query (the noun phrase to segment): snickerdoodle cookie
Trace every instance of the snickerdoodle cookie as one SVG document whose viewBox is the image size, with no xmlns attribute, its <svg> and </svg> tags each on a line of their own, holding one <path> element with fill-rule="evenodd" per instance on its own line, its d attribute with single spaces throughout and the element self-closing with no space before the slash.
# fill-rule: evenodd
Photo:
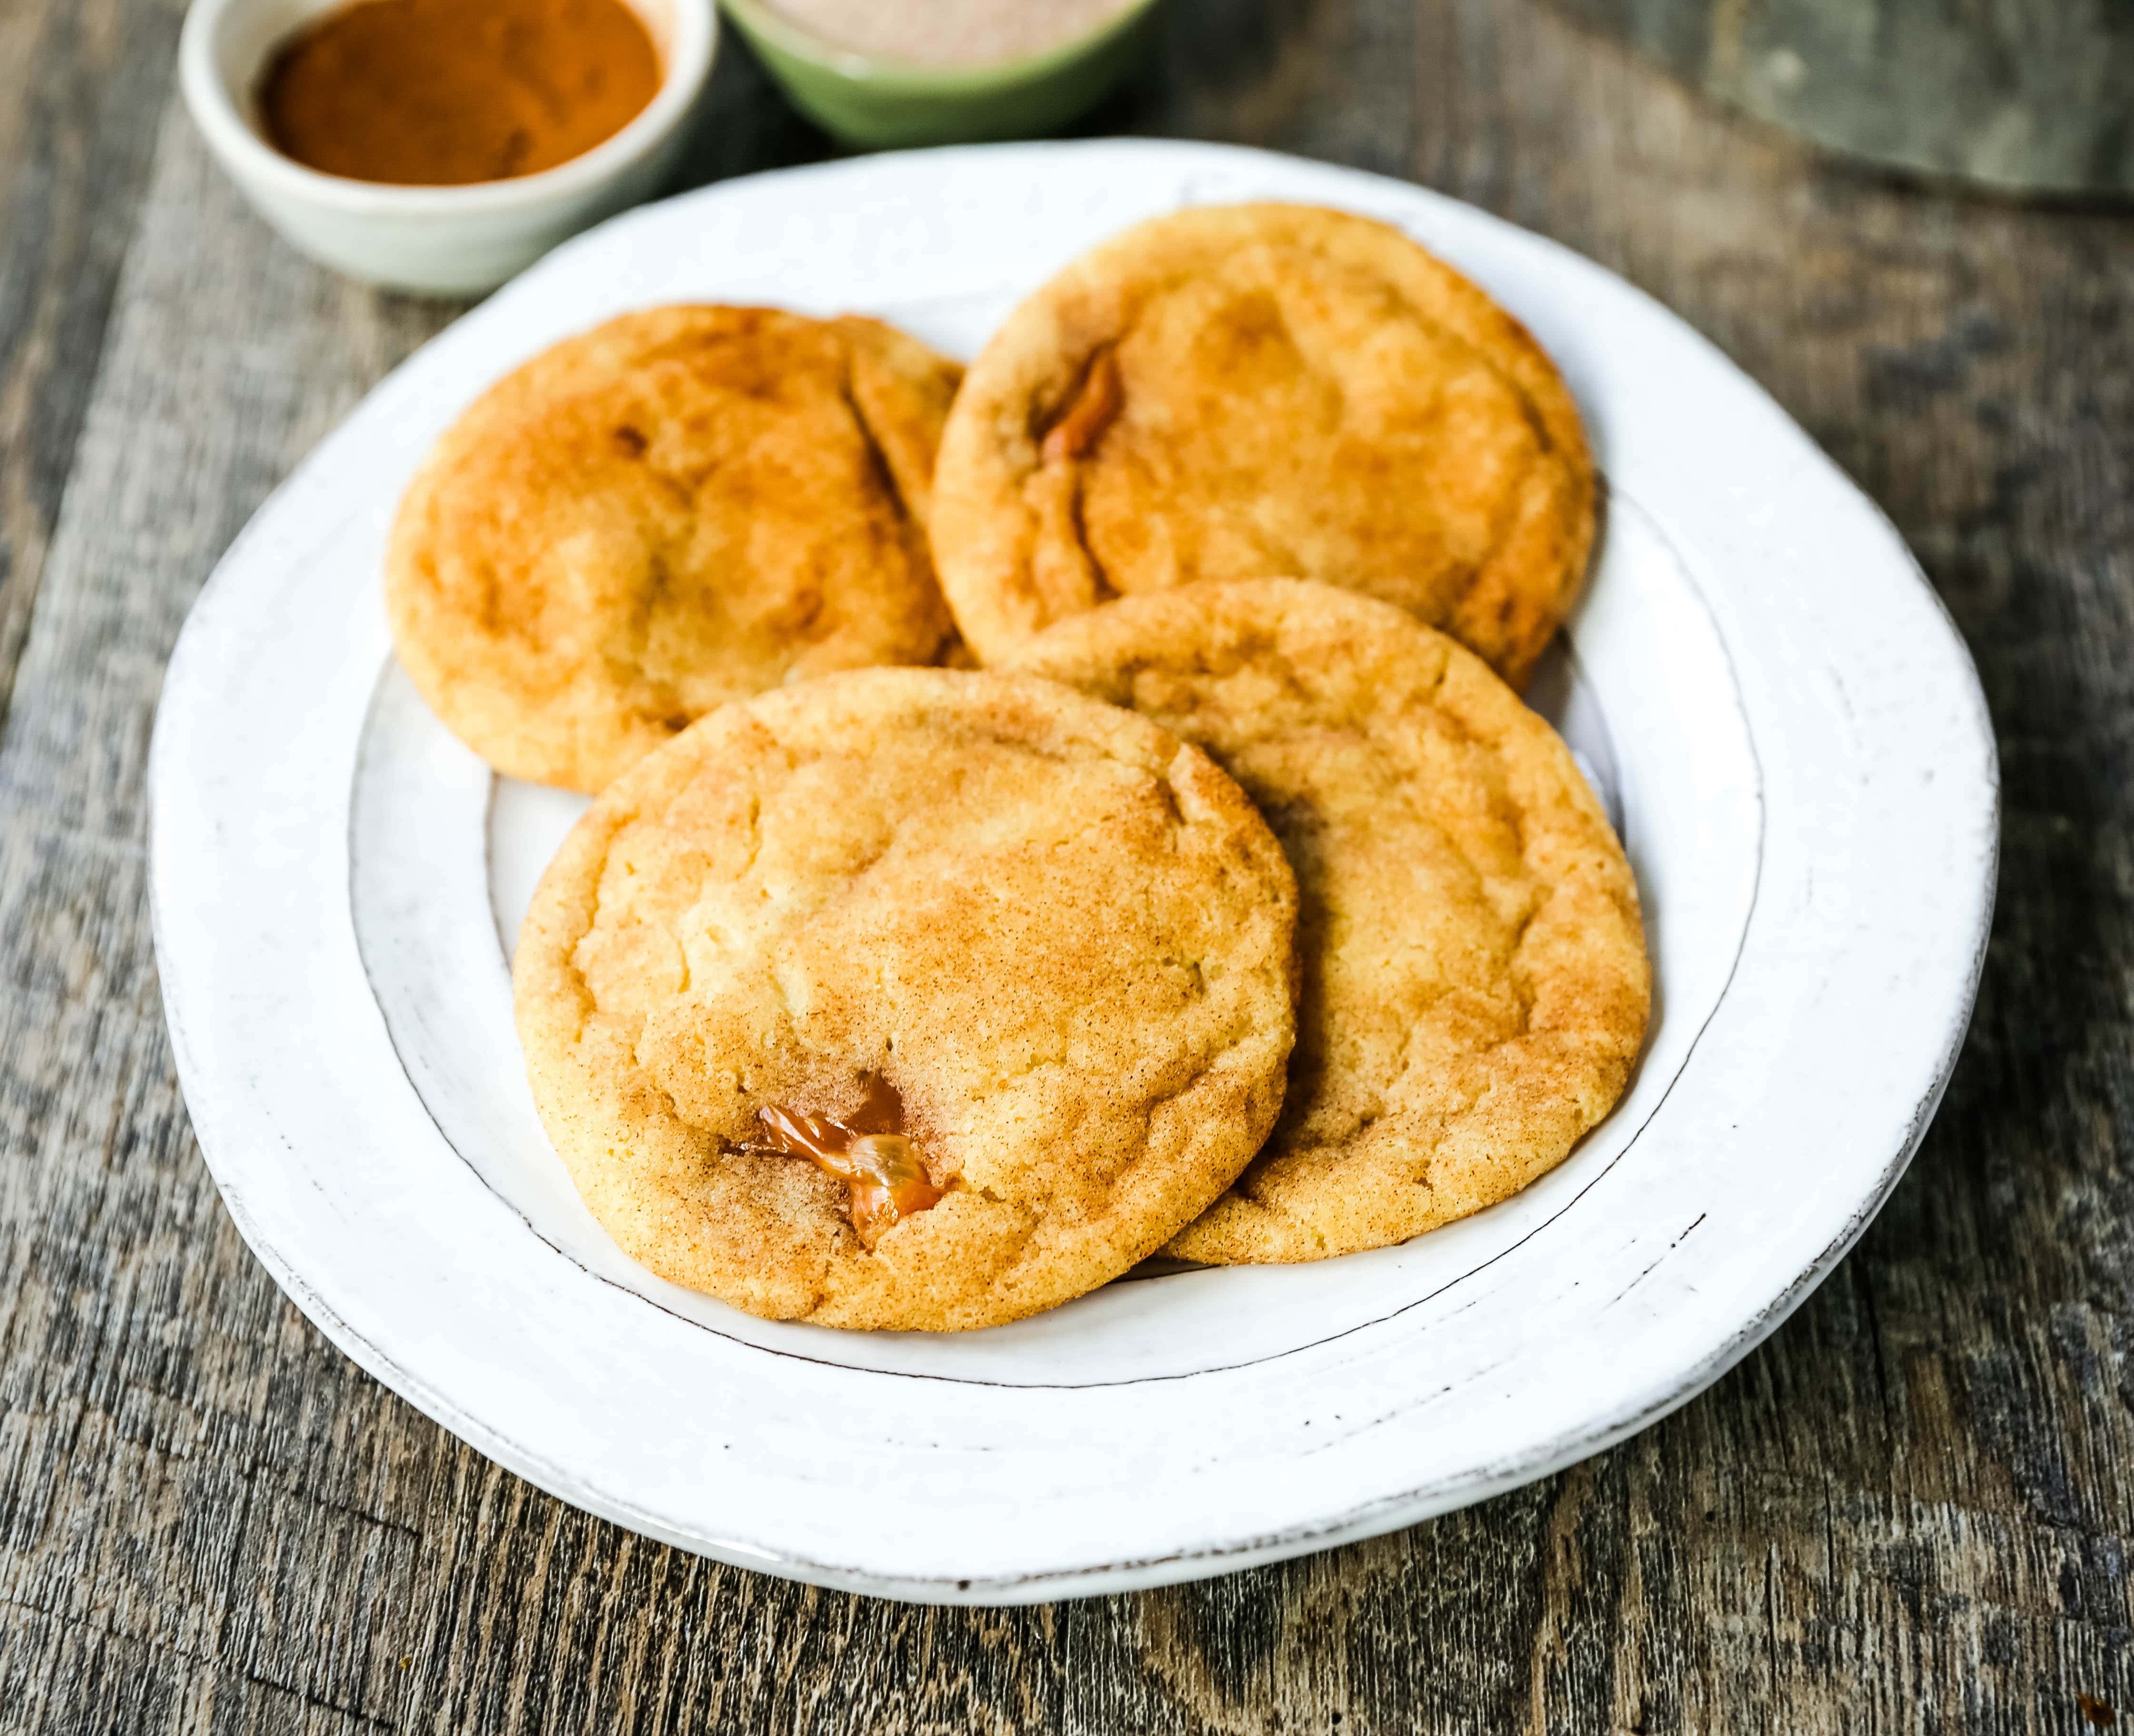
<svg viewBox="0 0 2134 1736">
<path fill-rule="evenodd" d="M 515 952 L 515 1011 L 537 1107 L 582 1194 L 622 1248 L 658 1274 L 760 1315 L 853 1327 L 966 1328 L 1006 1322 L 1062 1302 L 1123 1272 L 1200 1214 L 1238 1174 L 1276 1119 L 1292 1035 L 1294 882 L 1280 847 L 1238 787 L 1203 754 L 1144 718 L 1025 676 L 877 669 L 831 676 L 720 708 L 611 783 L 568 837 L 538 890 Z"/>
<path fill-rule="evenodd" d="M 943 436 L 931 530 L 942 582 L 964 636 L 987 663 L 1049 623 L 1107 601 L 1200 580 L 1287 573 L 1342 584 L 1388 600 L 1453 635 L 1518 686 L 1575 599 L 1584 577 L 1594 523 L 1594 473 L 1575 403 L 1552 364 L 1518 322 L 1475 286 L 1392 227 L 1331 210 L 1267 204 L 1187 210 L 1140 225 L 1083 256 L 1018 307 L 972 365 Z"/>
<path fill-rule="evenodd" d="M 491 387 L 439 441 L 404 496 L 389 544 L 385 591 L 398 653 L 418 688 L 451 728 L 499 771 L 591 792 L 716 705 L 817 673 L 875 664 L 934 662 L 956 642 L 934 574 L 925 530 L 935 446 L 960 370 L 914 341 L 869 319 L 818 320 L 766 309 L 684 305 L 627 314 L 554 346 Z"/>
<path fill-rule="evenodd" d="M 1013 665 L 1137 711 L 1210 753 L 1257 801 L 1288 854 L 1299 884 L 1300 1028 L 1281 1122 L 1236 1185 L 1165 1251 L 1208 1263 L 1306 1260 L 1397 1242 L 1508 1197 L 1560 1162 L 1624 1091 L 1649 1018 L 1649 976 L 1637 892 L 1622 849 L 1562 741 L 1477 658 L 1394 607 L 1323 584 L 1275 580 L 1202 585 L 1119 602 L 1062 622 L 1022 647 Z"/>
</svg>

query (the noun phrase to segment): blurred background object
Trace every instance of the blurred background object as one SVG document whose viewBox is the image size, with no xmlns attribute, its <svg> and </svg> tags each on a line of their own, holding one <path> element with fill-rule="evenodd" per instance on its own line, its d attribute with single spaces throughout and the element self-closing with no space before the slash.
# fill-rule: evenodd
<svg viewBox="0 0 2134 1736">
<path fill-rule="evenodd" d="M 2127 0 L 1559 0 L 1572 13 L 1658 59 L 1707 94 L 1832 149 L 1905 172 L 1958 178 L 2011 193 L 2134 195 L 2134 6 Z"/>
<path fill-rule="evenodd" d="M 726 12 L 796 107 L 845 143 L 864 147 L 891 147 L 1042 136 L 1073 121 L 1120 82 L 1150 46 L 1158 0 L 954 0 L 908 9 L 865 0 L 721 0 Z M 965 30 L 943 28 L 956 13 L 963 15 Z M 843 34 L 833 27 L 840 15 L 850 19 Z M 1018 15 L 1037 27 L 1011 27 Z"/>
</svg>

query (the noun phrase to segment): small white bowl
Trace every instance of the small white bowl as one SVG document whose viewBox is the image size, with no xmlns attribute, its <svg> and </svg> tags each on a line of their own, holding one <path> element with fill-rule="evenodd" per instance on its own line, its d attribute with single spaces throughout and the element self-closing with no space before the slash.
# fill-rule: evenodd
<svg viewBox="0 0 2134 1736">
<path fill-rule="evenodd" d="M 298 250 L 341 272 L 375 283 L 431 294 L 461 295 L 491 289 L 570 235 L 656 192 L 674 167 L 709 78 L 719 28 L 713 0 L 628 0 L 650 31 L 664 74 L 650 104 L 620 131 L 588 152 L 547 171 L 512 179 L 458 186 L 401 187 L 320 173 L 280 153 L 261 136 L 256 89 L 272 53 L 304 23 L 345 0 L 193 0 L 180 43 L 180 80 L 188 108 L 216 158 L 253 207 Z"/>
</svg>

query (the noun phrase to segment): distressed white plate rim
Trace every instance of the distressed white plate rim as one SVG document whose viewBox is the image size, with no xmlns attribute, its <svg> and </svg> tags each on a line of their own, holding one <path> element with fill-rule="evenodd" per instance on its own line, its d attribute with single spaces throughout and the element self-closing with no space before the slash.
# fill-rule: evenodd
<svg viewBox="0 0 2134 1736">
<path fill-rule="evenodd" d="M 202 1148 L 241 1232 L 290 1295 L 343 1351 L 448 1428 L 554 1494 L 661 1540 L 744 1565 L 848 1589 L 944 1602 L 1020 1602 L 1184 1579 L 1377 1533 L 1513 1487 L 1597 1450 L 1686 1401 L 1779 1324 L 1865 1228 L 1924 1133 L 1967 1028 L 1992 911 L 1998 778 L 1984 703 L 1963 645 L 1894 530 L 1765 395 L 1678 320 L 1597 266 L 1473 209 L 1385 178 L 1226 147 L 1109 140 L 881 156 L 723 184 L 626 215 L 563 248 L 411 358 L 296 471 L 224 557 L 173 653 L 152 754 L 152 894 L 158 959 L 178 1069 Z M 1536 331 L 1578 394 L 1610 492 L 1600 568 L 1543 700 L 1616 805 L 1649 907 L 1659 986 L 1654 1034 L 1629 1096 L 1560 1169 L 1507 1205 L 1400 1249 L 1309 1267 L 1188 1274 L 1123 1284 L 1021 1326 L 956 1337 L 853 1334 L 751 1320 L 641 1274 L 590 1222 L 538 1133 L 510 1043 L 502 944 L 568 804 L 492 780 L 432 721 L 391 665 L 376 574 L 393 502 L 429 441 L 483 385 L 553 339 L 626 307 L 689 297 L 873 312 L 967 354 L 1017 297 L 1091 241 L 1161 209 L 1251 197 L 1319 201 L 1393 220 L 1479 279 Z"/>
</svg>

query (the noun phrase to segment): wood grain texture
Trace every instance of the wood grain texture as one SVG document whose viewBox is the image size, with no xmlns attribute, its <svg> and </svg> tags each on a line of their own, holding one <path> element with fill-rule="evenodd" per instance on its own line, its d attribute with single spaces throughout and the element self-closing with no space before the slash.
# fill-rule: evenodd
<svg viewBox="0 0 2134 1736">
<path fill-rule="evenodd" d="M 0 718 L 4 713 L 73 450 L 95 374 L 102 336 L 149 158 L 183 7 L 167 0 L 10 0 L 0 7 Z"/>
<path fill-rule="evenodd" d="M 2001 912 L 1969 1049 L 1914 1170 L 1861 1247 L 1769 1345 L 1685 1410 L 1597 1460 L 1478 1508 L 1335 1553 L 1179 1589 L 1016 1612 L 943 1612 L 814 1592 L 680 1555 L 555 1503 L 458 1443 L 345 1361 L 279 1296 L 223 1215 L 185 1122 L 158 1008 L 144 901 L 142 762 L 163 659 L 211 563 L 273 483 L 375 379 L 451 312 L 344 285 L 296 259 L 243 211 L 167 98 L 168 8 L 11 0 L 0 44 L 31 43 L 36 64 L 0 67 L 0 476 L 8 559 L 0 637 L 11 703 L 0 739 L 0 1732 L 443 1732 L 2091 1731 L 2134 1716 L 2134 224 L 1960 201 L 1860 179 L 1715 111 L 1538 0 L 1176 0 L 1161 59 L 1089 127 L 1235 138 L 1412 176 L 1567 241 L 1678 308 L 1767 385 L 1890 510 L 1918 549 L 1977 655 L 2001 736 L 2006 805 Z M 735 51 L 693 167 L 700 177 L 823 154 Z M 97 116 L 51 92 L 104 90 Z"/>
</svg>

